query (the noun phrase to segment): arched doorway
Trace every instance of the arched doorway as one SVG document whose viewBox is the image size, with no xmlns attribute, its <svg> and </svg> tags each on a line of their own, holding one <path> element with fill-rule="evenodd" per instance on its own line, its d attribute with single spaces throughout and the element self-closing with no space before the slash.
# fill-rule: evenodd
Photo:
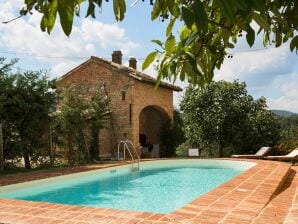
<svg viewBox="0 0 298 224">
<path fill-rule="evenodd" d="M 161 108 L 157 106 L 147 106 L 140 112 L 139 119 L 139 141 L 141 148 L 141 157 L 145 158 L 148 157 L 160 157 L 160 152 L 162 148 L 161 133 L 163 126 L 169 119 L 169 117 L 165 111 Z"/>
</svg>

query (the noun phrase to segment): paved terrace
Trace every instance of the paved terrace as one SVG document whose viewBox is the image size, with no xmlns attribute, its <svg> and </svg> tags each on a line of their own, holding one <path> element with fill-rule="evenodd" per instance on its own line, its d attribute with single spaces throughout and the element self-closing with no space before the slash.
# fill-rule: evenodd
<svg viewBox="0 0 298 224">
<path fill-rule="evenodd" d="M 95 208 L 83 206 L 74 206 L 50 203 L 15 200 L 0 199 L 0 223 L 23 224 L 56 224 L 60 223 L 67 224 L 98 224 L 102 223 L 107 224 L 141 224 L 164 224 L 168 223 L 177 224 L 206 224 L 211 223 L 242 224 L 251 223 L 255 224 L 282 223 L 291 224 L 298 223 L 298 174 L 297 176 L 298 167 L 284 163 L 259 160 L 252 160 L 258 164 L 229 181 L 223 184 L 179 209 L 167 215 L 153 213 L 128 211 L 112 209 Z M 7 175 L 0 177 L 0 185 L 6 185 L 31 180 L 95 169 L 118 165 L 119 164 L 106 164 L 54 170 L 34 172 L 23 174 Z"/>
</svg>

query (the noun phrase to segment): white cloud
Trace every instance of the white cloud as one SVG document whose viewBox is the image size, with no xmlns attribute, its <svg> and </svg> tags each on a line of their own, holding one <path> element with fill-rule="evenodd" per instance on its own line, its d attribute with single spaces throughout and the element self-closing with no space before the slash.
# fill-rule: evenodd
<svg viewBox="0 0 298 224">
<path fill-rule="evenodd" d="M 69 71 L 73 68 L 79 65 L 78 61 L 70 61 L 66 62 L 61 62 L 56 64 L 52 67 L 51 71 L 53 74 L 57 74 L 62 75 Z"/>
<path fill-rule="evenodd" d="M 272 90 L 279 91 L 280 91 L 280 93 L 278 97 L 272 98 L 268 97 L 268 104 L 270 108 L 281 109 L 289 110 L 294 112 L 298 112 L 298 87 L 297 89 L 298 83 L 298 71 L 297 73 L 293 73 L 289 74 L 286 76 L 281 76 L 277 78 L 274 82 Z"/>
<path fill-rule="evenodd" d="M 10 20 L 14 18 L 15 18 L 16 14 L 20 9 L 23 5 L 24 1 L 22 0 L 11 0 L 4 2 L 4 1 L 0 3 L 1 7 L 0 22 L 1 20 L 1 22 Z"/>
<path fill-rule="evenodd" d="M 247 87 L 250 93 L 256 98 L 263 96 L 267 98 L 267 102 L 270 109 L 283 109 L 298 112 L 298 72 L 295 66 L 297 62 L 297 55 L 291 53 L 288 46 L 284 46 L 279 48 L 273 48 L 261 50 L 252 50 L 248 48 L 243 49 L 243 41 L 240 43 L 242 52 L 237 50 L 235 52 L 232 59 L 227 58 L 219 71 L 216 71 L 215 80 L 222 80 L 231 81 L 235 79 L 238 79 L 247 83 Z"/>
<path fill-rule="evenodd" d="M 274 99 L 268 99 L 268 104 L 269 108 L 274 109 L 288 110 L 294 112 L 298 113 L 298 98 L 294 99 L 285 97 L 286 96 L 281 96 L 281 97 Z"/>
<path fill-rule="evenodd" d="M 139 44 L 129 40 L 125 33 L 124 29 L 115 24 L 105 24 L 101 22 L 89 19 L 82 20 L 78 25 L 74 25 L 71 36 L 70 37 L 66 37 L 62 30 L 58 20 L 51 35 L 40 31 L 40 24 L 41 14 L 35 13 L 28 17 L 19 19 L 8 24 L 0 24 L 0 47 L 4 48 L 7 50 L 19 53 L 21 55 L 36 55 L 36 61 L 40 61 L 49 64 L 52 68 L 52 72 L 56 75 L 61 75 L 71 68 L 71 67 L 79 64 L 77 58 L 87 59 L 92 55 L 96 55 L 96 51 L 102 49 L 108 49 L 112 50 L 119 49 L 125 54 L 129 53 L 132 49 L 139 47 Z M 22 6 L 23 2 L 22 0 L 14 0 L 0 3 L 1 12 L 0 17 L 0 21 L 6 21 L 17 16 L 19 11 L 20 6 Z"/>
<path fill-rule="evenodd" d="M 265 84 L 272 81 L 274 77 L 281 74 L 285 74 L 291 71 L 291 56 L 288 47 L 283 47 L 279 48 L 266 49 L 258 51 L 249 51 L 241 53 L 235 53 L 232 59 L 227 58 L 219 71 L 216 71 L 215 80 L 222 80 L 220 79 L 231 81 L 235 79 L 238 79 L 242 81 L 246 81 L 249 85 L 254 86 L 261 86 Z"/>
<path fill-rule="evenodd" d="M 110 25 L 99 22 L 98 22 L 94 20 L 87 19 L 82 22 L 81 29 L 84 34 L 83 37 L 86 41 L 89 41 L 98 40 L 98 42 L 102 47 L 106 47 L 109 43 L 109 38 L 113 37 L 114 42 L 116 40 L 121 40 L 124 36 L 124 30 L 119 28 L 116 24 Z"/>
<path fill-rule="evenodd" d="M 298 99 L 298 73 L 294 73 L 289 75 L 289 79 L 281 85 L 281 89 L 285 96 L 290 98 L 294 98 Z"/>
<path fill-rule="evenodd" d="M 102 48 L 107 49 L 107 48 L 114 49 L 119 49 L 125 54 L 129 53 L 131 49 L 136 48 L 141 46 L 139 44 L 128 40 L 128 39 L 125 35 L 125 31 L 122 27 L 121 29 L 117 24 L 105 24 L 101 22 L 89 19 L 86 19 L 82 22 L 80 31 L 82 31 L 81 37 L 86 41 L 95 43 L 101 46 Z"/>
</svg>

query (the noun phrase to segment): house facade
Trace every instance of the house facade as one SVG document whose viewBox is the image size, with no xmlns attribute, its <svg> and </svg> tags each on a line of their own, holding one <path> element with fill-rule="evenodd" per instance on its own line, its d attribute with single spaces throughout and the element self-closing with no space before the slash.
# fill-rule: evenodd
<svg viewBox="0 0 298 224">
<path fill-rule="evenodd" d="M 140 144 L 144 146 L 150 144 L 161 146 L 160 132 L 161 128 L 165 121 L 173 118 L 173 91 L 181 91 L 182 89 L 176 86 L 167 83 L 161 82 L 157 90 L 153 89 L 157 80 L 141 72 L 137 71 L 137 62 L 135 58 L 129 58 L 129 67 L 122 65 L 122 55 L 121 51 L 114 51 L 112 55 L 112 61 L 108 61 L 104 59 L 92 56 L 91 58 L 59 78 L 57 85 L 57 89 L 66 88 L 72 85 L 82 85 L 87 86 L 91 90 L 96 88 L 100 88 L 104 94 L 111 98 L 110 109 L 110 114 L 108 115 L 106 127 L 100 132 L 100 158 L 115 156 L 118 144 L 120 140 L 130 139 L 140 154 L 141 154 L 139 146 Z"/>
</svg>

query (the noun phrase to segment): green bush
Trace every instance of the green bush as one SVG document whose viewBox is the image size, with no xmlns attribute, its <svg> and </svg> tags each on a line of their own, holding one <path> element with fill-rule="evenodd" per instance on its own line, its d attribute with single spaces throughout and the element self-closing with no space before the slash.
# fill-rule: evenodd
<svg viewBox="0 0 298 224">
<path fill-rule="evenodd" d="M 173 123 L 171 120 L 167 120 L 164 124 L 161 131 L 162 150 L 160 156 L 163 157 L 170 157 L 175 156 L 175 152 L 177 147 L 184 141 L 183 123 L 182 119 L 181 114 L 178 110 L 174 110 L 173 119 Z"/>
<path fill-rule="evenodd" d="M 187 141 L 179 145 L 176 149 L 176 155 L 179 157 L 187 157 L 188 155 L 188 149 L 191 148 L 191 143 Z"/>
</svg>

